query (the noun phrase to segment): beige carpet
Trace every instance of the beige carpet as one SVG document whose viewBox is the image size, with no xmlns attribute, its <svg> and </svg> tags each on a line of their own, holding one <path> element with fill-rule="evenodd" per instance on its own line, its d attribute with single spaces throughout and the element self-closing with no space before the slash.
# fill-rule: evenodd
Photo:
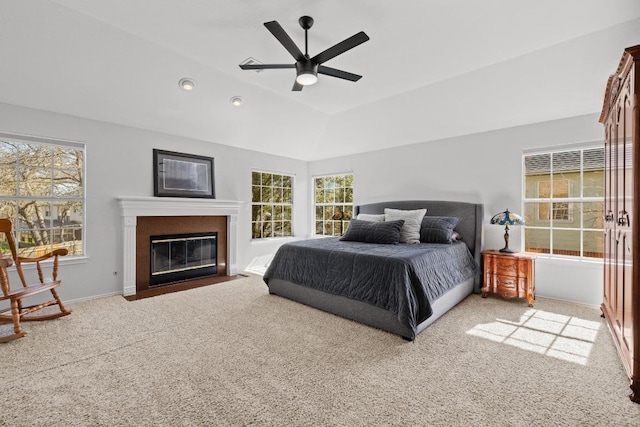
<svg viewBox="0 0 640 427">
<path fill-rule="evenodd" d="M 73 315 L 53 321 L 26 324 L 27 337 L 0 346 L 0 382 L 4 394 L 0 406 L 0 426 L 70 425 L 75 426 L 312 426 L 325 425 L 350 426 L 422 425 L 427 426 L 637 426 L 640 421 L 640 406 L 628 401 L 628 382 L 606 327 L 596 309 L 540 298 L 532 310 L 523 302 L 471 296 L 425 331 L 414 342 L 271 295 L 258 275 L 222 284 L 131 302 L 117 296 L 72 304 Z"/>
</svg>

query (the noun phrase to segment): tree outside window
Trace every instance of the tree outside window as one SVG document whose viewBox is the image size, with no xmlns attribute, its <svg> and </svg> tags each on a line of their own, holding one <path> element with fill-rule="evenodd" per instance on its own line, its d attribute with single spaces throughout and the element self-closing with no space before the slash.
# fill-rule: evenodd
<svg viewBox="0 0 640 427">
<path fill-rule="evenodd" d="M 314 178 L 314 199 L 315 221 L 315 235 L 321 235 L 338 236 L 344 233 L 348 227 L 349 221 L 353 215 L 353 182 L 354 178 L 353 174 L 345 174 L 341 175 L 323 176 Z"/>
<path fill-rule="evenodd" d="M 293 185 L 293 176 L 268 172 L 252 171 L 252 239 L 292 236 Z"/>
<path fill-rule="evenodd" d="M 569 203 L 563 202 L 556 202 L 551 204 L 543 204 L 539 206 L 538 217 L 539 220 L 549 220 L 552 214 L 554 220 L 559 221 L 570 221 L 570 214 Z M 558 180 L 554 182 L 554 198 L 569 198 L 569 180 Z M 538 184 L 538 198 L 551 198 L 551 181 L 540 181 Z"/>
<path fill-rule="evenodd" d="M 597 147 L 554 152 L 543 152 L 524 155 L 524 179 L 525 251 L 558 255 L 598 258 L 603 257 L 604 164 L 604 147 Z"/>
<path fill-rule="evenodd" d="M 66 248 L 70 255 L 84 255 L 83 239 L 84 233 L 84 147 L 80 144 L 69 144 L 47 143 L 0 136 L 0 217 L 7 218 L 12 221 L 19 254 L 25 256 L 38 256 L 57 248 Z M 8 244 L 4 241 L 0 241 L 3 256 L 9 254 Z"/>
</svg>

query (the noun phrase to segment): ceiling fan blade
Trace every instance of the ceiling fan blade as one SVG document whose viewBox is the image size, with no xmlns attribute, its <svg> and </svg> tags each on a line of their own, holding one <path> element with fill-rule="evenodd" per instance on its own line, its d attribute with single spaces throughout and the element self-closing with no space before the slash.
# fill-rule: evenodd
<svg viewBox="0 0 640 427">
<path fill-rule="evenodd" d="M 347 72 L 341 70 L 320 65 L 318 68 L 318 73 L 351 81 L 355 82 L 359 80 L 362 76 Z"/>
<path fill-rule="evenodd" d="M 244 70 L 251 70 L 272 69 L 278 69 L 295 68 L 295 64 L 239 64 L 240 68 Z"/>
<path fill-rule="evenodd" d="M 369 38 L 365 33 L 361 31 L 353 36 L 331 47 L 311 58 L 311 61 L 315 63 L 321 64 L 363 43 L 369 40 Z"/>
<path fill-rule="evenodd" d="M 269 30 L 297 61 L 304 60 L 304 55 L 285 31 L 277 21 L 272 21 L 264 23 L 265 27 Z"/>
<path fill-rule="evenodd" d="M 298 80 L 294 81 L 294 84 L 292 88 L 292 91 L 302 91 L 304 85 L 301 84 L 296 81 Z"/>
</svg>

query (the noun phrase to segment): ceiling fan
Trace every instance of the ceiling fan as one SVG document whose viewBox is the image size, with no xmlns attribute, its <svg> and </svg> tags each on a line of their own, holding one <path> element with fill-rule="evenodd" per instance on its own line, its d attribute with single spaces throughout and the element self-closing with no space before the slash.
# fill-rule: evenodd
<svg viewBox="0 0 640 427">
<path fill-rule="evenodd" d="M 358 81 L 362 76 L 322 65 L 327 61 L 369 40 L 368 36 L 362 31 L 310 58 L 308 54 L 308 31 L 315 21 L 309 16 L 302 16 L 299 20 L 300 26 L 305 30 L 305 54 L 300 50 L 276 20 L 264 23 L 265 27 L 269 30 L 296 60 L 295 64 L 240 64 L 240 69 L 247 70 L 278 69 L 295 68 L 297 75 L 292 90 L 301 91 L 304 86 L 311 85 L 317 82 L 317 73 L 352 81 Z"/>
</svg>

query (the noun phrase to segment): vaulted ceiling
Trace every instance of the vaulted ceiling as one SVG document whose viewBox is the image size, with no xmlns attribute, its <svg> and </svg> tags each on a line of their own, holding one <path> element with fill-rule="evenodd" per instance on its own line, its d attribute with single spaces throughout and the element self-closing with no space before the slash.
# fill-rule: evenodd
<svg viewBox="0 0 640 427">
<path fill-rule="evenodd" d="M 337 0 L 261 1 L 239 0 L 0 0 L 0 102 L 57 112 L 307 160 L 313 160 L 599 112 L 606 78 L 614 71 L 624 47 L 640 44 L 640 0 L 487 0 L 443 0 L 429 1 Z M 291 92 L 295 70 L 242 71 L 238 65 L 249 57 L 263 63 L 294 63 L 293 58 L 262 24 L 276 19 L 295 42 L 304 51 L 304 33 L 298 23 L 299 16 L 310 15 L 316 21 L 309 33 L 309 52 L 311 56 L 363 30 L 371 40 L 325 63 L 329 66 L 364 76 L 356 83 L 321 75 L 318 83 L 299 92 Z M 191 77 L 196 83 L 194 91 L 186 92 L 177 87 L 182 77 Z M 231 106 L 230 98 L 240 95 L 244 101 L 240 107 Z"/>
</svg>

